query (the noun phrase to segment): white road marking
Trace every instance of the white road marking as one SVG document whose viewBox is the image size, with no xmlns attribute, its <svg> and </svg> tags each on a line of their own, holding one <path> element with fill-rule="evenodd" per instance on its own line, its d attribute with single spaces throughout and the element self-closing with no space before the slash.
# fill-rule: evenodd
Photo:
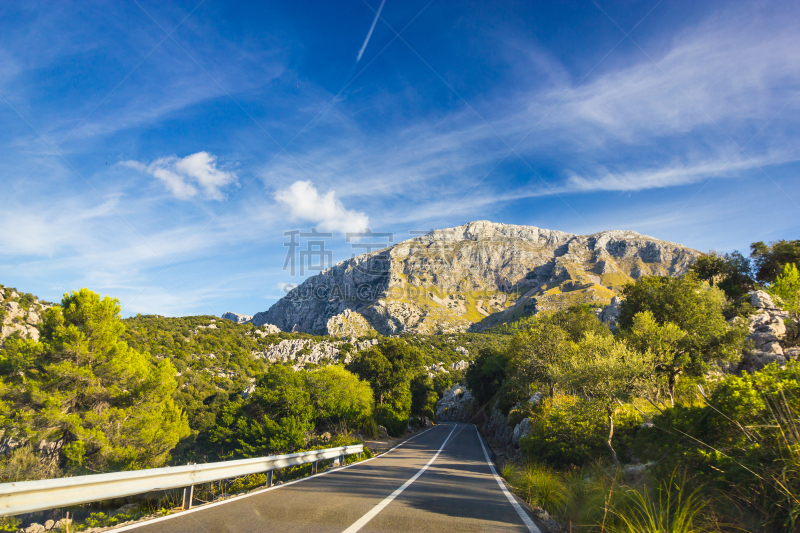
<svg viewBox="0 0 800 533">
<path fill-rule="evenodd" d="M 488 465 L 498 484 L 510 503 L 511 503 L 528 529 L 532 533 L 541 533 L 541 531 L 535 524 L 509 491 L 508 491 L 502 478 L 498 475 L 494 466 L 490 459 L 477 428 L 477 426 L 474 426 Z"/>
<path fill-rule="evenodd" d="M 190 514 L 250 497 L 259 495 L 269 491 L 276 490 L 298 483 L 353 467 L 365 464 L 381 457 L 395 450 L 410 441 L 435 428 L 435 426 L 410 437 L 396 446 L 384 452 L 369 459 L 349 464 L 345 466 L 302 478 L 279 485 L 255 491 L 236 497 L 215 502 L 201 505 L 188 510 L 153 519 L 146 520 L 112 530 L 115 533 L 131 530 L 175 518 L 179 518 Z"/>
<path fill-rule="evenodd" d="M 454 424 L 453 428 L 450 433 L 434 456 L 411 478 L 368 512 L 352 525 L 342 533 L 355 533 L 360 530 L 389 504 L 428 469 L 430 465 L 434 462 L 441 452 L 458 425 Z"/>
</svg>

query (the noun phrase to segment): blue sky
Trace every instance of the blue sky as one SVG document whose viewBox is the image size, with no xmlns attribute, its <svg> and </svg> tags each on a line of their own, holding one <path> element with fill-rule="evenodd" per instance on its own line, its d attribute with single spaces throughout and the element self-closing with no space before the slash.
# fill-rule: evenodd
<svg viewBox="0 0 800 533">
<path fill-rule="evenodd" d="M 55 301 L 66 291 L 84 287 L 120 298 L 125 316 L 138 313 L 176 315 L 262 312 L 283 294 L 281 286 L 304 279 L 284 269 L 288 230 L 332 232 L 325 242 L 337 262 L 355 253 L 343 234 L 363 228 L 394 234 L 394 242 L 410 237 L 409 231 L 448 227 L 485 219 L 583 234 L 625 228 L 703 250 L 746 250 L 752 241 L 800 237 L 800 5 L 788 2 L 729 3 L 652 1 L 480 2 L 440 0 L 240 3 L 216 2 L 3 2 L 0 13 L 0 282 Z"/>
</svg>

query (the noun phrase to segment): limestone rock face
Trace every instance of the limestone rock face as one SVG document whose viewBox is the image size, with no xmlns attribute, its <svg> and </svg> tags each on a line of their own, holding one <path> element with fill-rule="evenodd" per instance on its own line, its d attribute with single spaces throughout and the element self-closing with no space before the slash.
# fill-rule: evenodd
<svg viewBox="0 0 800 533">
<path fill-rule="evenodd" d="M 491 438 L 502 448 L 512 446 L 514 434 L 514 430 L 509 426 L 507 417 L 498 409 L 493 409 L 491 414 L 480 427 L 486 435 Z"/>
<path fill-rule="evenodd" d="M 436 404 L 436 419 L 438 422 L 449 421 L 463 421 L 467 420 L 473 406 L 474 399 L 469 390 L 458 384 L 454 384 L 443 396 Z"/>
<path fill-rule="evenodd" d="M 757 290 L 759 291 L 752 291 L 748 294 L 750 298 L 750 302 L 752 306 L 758 309 L 766 309 L 779 310 L 775 304 L 770 294 L 764 291 Z"/>
<path fill-rule="evenodd" d="M 0 347 L 2 347 L 5 339 L 16 333 L 25 338 L 31 339 L 38 342 L 40 335 L 38 327 L 41 323 L 41 315 L 50 305 L 42 302 L 36 298 L 22 303 L 20 295 L 15 291 L 0 285 L 0 310 L 4 311 L 0 315 Z"/>
<path fill-rule="evenodd" d="M 343 312 L 328 319 L 326 325 L 327 333 L 332 336 L 337 337 L 359 337 L 374 331 L 367 320 L 360 314 L 349 309 L 345 309 Z"/>
<path fill-rule="evenodd" d="M 525 437 L 529 436 L 531 429 L 531 422 L 529 418 L 525 418 L 516 426 L 513 431 L 512 442 L 515 446 L 519 446 L 520 440 Z"/>
<path fill-rule="evenodd" d="M 255 357 L 264 358 L 271 362 L 294 363 L 293 367 L 297 370 L 308 364 L 317 365 L 327 363 L 348 363 L 351 359 L 349 353 L 342 358 L 341 347 L 346 341 L 319 341 L 300 339 L 286 339 L 270 346 L 262 352 L 252 352 Z M 366 350 L 378 343 L 377 339 L 370 339 L 358 342 L 351 338 L 350 344 L 358 351 Z"/>
<path fill-rule="evenodd" d="M 461 360 L 451 364 L 451 369 L 455 371 L 466 370 L 469 366 L 469 362 L 465 360 Z M 467 354 L 465 355 L 468 355 L 468 351 Z"/>
<path fill-rule="evenodd" d="M 580 303 L 608 304 L 623 284 L 642 275 L 679 275 L 686 271 L 700 253 L 695 250 L 628 231 L 607 231 L 591 235 L 577 235 L 539 228 L 478 221 L 454 228 L 440 230 L 344 261 L 303 282 L 266 311 L 258 313 L 251 319 L 254 325 L 274 324 L 283 331 L 299 331 L 317 334 L 351 335 L 367 326 L 387 336 L 404 333 L 444 333 L 483 329 L 534 312 L 559 309 Z"/>
<path fill-rule="evenodd" d="M 751 291 L 748 295 L 750 303 L 756 308 L 756 313 L 749 318 L 749 328 L 751 332 L 747 339 L 752 342 L 752 349 L 745 350 L 741 365 L 744 370 L 756 371 L 773 362 L 784 365 L 788 359 L 796 358 L 800 353 L 800 349 L 794 348 L 784 350 L 780 342 L 786 334 L 785 320 L 791 317 L 789 313 L 780 309 L 769 294 L 763 291 Z"/>
<path fill-rule="evenodd" d="M 248 315 L 244 315 L 231 312 L 227 312 L 222 314 L 220 318 L 230 320 L 239 324 L 243 324 L 249 322 L 253 317 Z"/>
<path fill-rule="evenodd" d="M 255 334 L 259 335 L 260 337 L 264 337 L 268 335 L 273 334 L 281 333 L 281 329 L 272 324 L 264 324 L 259 327 L 259 329 L 255 330 Z"/>
<path fill-rule="evenodd" d="M 616 331 L 620 313 L 622 301 L 620 298 L 615 296 L 609 305 L 603 308 L 601 312 L 599 313 L 598 318 L 609 327 L 612 331 Z"/>
</svg>

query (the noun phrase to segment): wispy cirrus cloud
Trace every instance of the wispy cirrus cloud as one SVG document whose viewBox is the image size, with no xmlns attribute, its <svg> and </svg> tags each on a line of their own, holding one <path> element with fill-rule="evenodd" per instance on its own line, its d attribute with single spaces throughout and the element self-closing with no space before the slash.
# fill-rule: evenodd
<svg viewBox="0 0 800 533">
<path fill-rule="evenodd" d="M 636 53 L 622 66 L 607 69 L 602 63 L 594 76 L 580 83 L 539 53 L 524 60 L 546 65 L 552 79 L 516 92 L 514 96 L 472 104 L 481 116 L 461 107 L 429 120 L 416 121 L 380 135 L 366 135 L 344 115 L 341 119 L 348 133 L 296 156 L 340 194 L 386 214 L 405 220 L 418 214 L 465 212 L 458 205 L 473 186 L 480 197 L 464 201 L 476 209 L 524 197 L 585 194 L 600 191 L 642 191 L 684 186 L 710 179 L 727 179 L 745 176 L 764 166 L 787 164 L 800 159 L 796 133 L 790 127 L 800 115 L 800 99 L 790 100 L 800 88 L 800 27 L 790 16 L 746 11 L 722 12 L 683 30 L 661 46 Z M 293 163 L 273 166 L 274 174 L 290 182 L 303 177 Z M 380 207 L 382 198 L 395 204 L 413 200 L 413 207 L 385 210 Z M 527 176 L 528 185 L 506 182 L 509 165 L 513 174 Z M 514 64 L 516 70 L 527 68 L 525 64 Z M 543 165 L 556 171 L 541 170 Z"/>
</svg>

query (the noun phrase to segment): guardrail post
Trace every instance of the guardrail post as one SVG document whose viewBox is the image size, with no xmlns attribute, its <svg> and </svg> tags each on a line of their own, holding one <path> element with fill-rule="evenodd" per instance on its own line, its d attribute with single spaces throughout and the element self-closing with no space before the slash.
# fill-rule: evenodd
<svg viewBox="0 0 800 533">
<path fill-rule="evenodd" d="M 339 467 L 344 466 L 345 462 L 345 455 L 343 454 L 339 456 Z"/>
<path fill-rule="evenodd" d="M 273 471 L 271 470 L 266 472 L 266 487 L 272 487 L 273 483 Z"/>
<path fill-rule="evenodd" d="M 188 510 L 192 508 L 193 490 L 193 485 L 186 487 L 184 487 L 183 492 L 183 501 L 182 510 Z"/>
<path fill-rule="evenodd" d="M 361 458 L 362 454 L 363 453 L 359 452 L 357 454 L 357 458 L 360 462 Z"/>
<path fill-rule="evenodd" d="M 314 461 L 313 463 L 312 461 L 312 474 L 317 474 L 318 472 L 318 461 Z"/>
</svg>

